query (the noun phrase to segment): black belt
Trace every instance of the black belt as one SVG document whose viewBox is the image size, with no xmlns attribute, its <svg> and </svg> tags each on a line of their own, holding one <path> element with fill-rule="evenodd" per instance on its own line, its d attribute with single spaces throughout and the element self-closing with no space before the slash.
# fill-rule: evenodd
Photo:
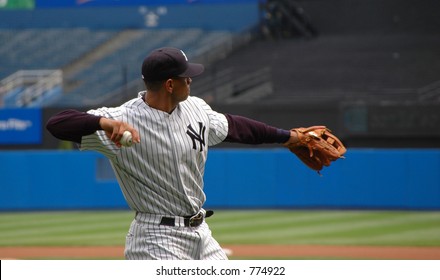
<svg viewBox="0 0 440 280">
<path fill-rule="evenodd" d="M 204 216 L 202 212 L 200 212 L 192 216 L 189 216 L 183 217 L 185 227 L 196 227 L 200 226 L 203 222 L 205 217 L 207 218 L 213 215 L 215 211 L 209 210 L 207 210 L 205 215 Z M 160 225 L 169 226 L 175 226 L 176 224 L 176 218 L 170 217 L 162 217 L 160 224 Z"/>
</svg>

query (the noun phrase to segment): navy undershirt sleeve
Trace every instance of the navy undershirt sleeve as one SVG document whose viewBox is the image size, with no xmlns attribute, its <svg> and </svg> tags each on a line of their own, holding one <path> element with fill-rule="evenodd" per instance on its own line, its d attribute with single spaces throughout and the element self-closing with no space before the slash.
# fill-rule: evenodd
<svg viewBox="0 0 440 280">
<path fill-rule="evenodd" d="M 55 137 L 62 140 L 72 141 L 80 144 L 83 136 L 92 134 L 98 130 L 102 129 L 99 123 L 101 117 L 97 116 L 71 109 L 61 112 L 51 117 L 48 121 L 46 125 L 46 129 Z"/>
<path fill-rule="evenodd" d="M 244 117 L 230 114 L 225 114 L 228 121 L 228 134 L 224 142 L 231 142 L 247 144 L 261 144 L 265 143 L 269 144 L 274 143 L 284 143 L 288 141 L 290 137 L 290 131 L 273 127 L 261 122 Z"/>
</svg>

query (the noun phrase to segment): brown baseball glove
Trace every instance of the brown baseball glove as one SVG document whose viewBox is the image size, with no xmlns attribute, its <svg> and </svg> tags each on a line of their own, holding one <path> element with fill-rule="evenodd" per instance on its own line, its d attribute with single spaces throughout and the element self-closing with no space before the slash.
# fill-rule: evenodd
<svg viewBox="0 0 440 280">
<path fill-rule="evenodd" d="M 296 128 L 291 130 L 297 133 L 298 140 L 294 141 L 290 140 L 284 144 L 289 150 L 293 153 L 305 164 L 312 169 L 320 172 L 324 166 L 329 166 L 331 162 L 343 157 L 346 151 L 346 149 L 340 140 L 336 136 L 332 134 L 330 130 L 324 126 L 313 126 L 306 128 Z"/>
</svg>

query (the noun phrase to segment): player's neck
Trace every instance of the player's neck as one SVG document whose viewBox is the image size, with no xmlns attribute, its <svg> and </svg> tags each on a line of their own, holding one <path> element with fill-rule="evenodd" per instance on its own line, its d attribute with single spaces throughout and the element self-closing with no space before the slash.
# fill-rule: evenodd
<svg viewBox="0 0 440 280">
<path fill-rule="evenodd" d="M 177 106 L 179 104 L 174 104 L 174 102 L 164 94 L 153 92 L 148 92 L 143 96 L 144 101 L 149 107 L 171 114 Z"/>
</svg>

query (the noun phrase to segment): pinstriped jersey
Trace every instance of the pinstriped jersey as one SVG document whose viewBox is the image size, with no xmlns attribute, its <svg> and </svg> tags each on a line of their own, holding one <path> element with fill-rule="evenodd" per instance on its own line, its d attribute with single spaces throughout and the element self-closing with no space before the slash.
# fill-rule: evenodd
<svg viewBox="0 0 440 280">
<path fill-rule="evenodd" d="M 133 99 L 118 107 L 112 108 L 105 107 L 88 111 L 88 113 L 125 122 L 137 129 L 141 138 L 141 142 L 129 148 L 124 147 L 118 148 L 105 134 L 104 130 L 98 130 L 93 134 L 82 137 L 80 150 L 95 150 L 105 155 L 110 161 L 126 201 L 134 211 L 166 215 L 184 216 L 191 215 L 199 211 L 206 199 L 203 189 L 203 178 L 207 156 L 208 147 L 220 143 L 226 138 L 228 131 L 228 122 L 224 115 L 216 112 L 200 98 L 189 96 L 187 100 L 180 103 L 171 114 L 149 107 L 142 99 L 146 92 L 139 92 L 138 98 Z"/>
</svg>

